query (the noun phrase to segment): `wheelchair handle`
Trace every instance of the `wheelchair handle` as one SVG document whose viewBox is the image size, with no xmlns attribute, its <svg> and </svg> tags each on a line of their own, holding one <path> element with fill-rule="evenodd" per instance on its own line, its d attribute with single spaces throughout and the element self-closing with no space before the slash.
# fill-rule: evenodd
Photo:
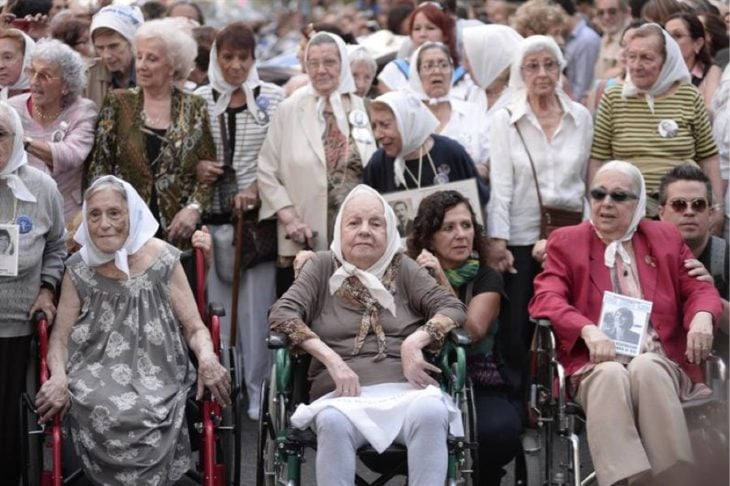
<svg viewBox="0 0 730 486">
<path fill-rule="evenodd" d="M 47 319 L 45 312 L 41 310 L 36 310 L 33 314 L 31 318 L 31 323 L 36 324 L 43 320 Z"/>
</svg>

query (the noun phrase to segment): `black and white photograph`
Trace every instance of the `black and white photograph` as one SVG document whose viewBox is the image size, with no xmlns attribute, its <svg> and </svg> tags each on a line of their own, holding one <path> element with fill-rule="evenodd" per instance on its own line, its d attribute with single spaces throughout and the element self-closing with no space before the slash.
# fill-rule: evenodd
<svg viewBox="0 0 730 486">
<path fill-rule="evenodd" d="M 0 226 L 0 276 L 17 276 L 18 268 L 18 257 L 17 252 L 19 231 L 16 225 L 5 224 Z"/>
<path fill-rule="evenodd" d="M 628 356 L 638 356 L 645 336 L 652 305 L 651 302 L 640 299 L 635 299 L 611 292 L 605 292 L 602 307 L 599 328 L 610 338 L 615 342 L 617 354 Z"/>
<path fill-rule="evenodd" d="M 393 209 L 398 221 L 397 229 L 401 237 L 406 237 L 412 229 L 413 225 L 414 213 L 412 209 L 412 204 L 410 199 L 400 199 L 388 202 Z"/>
</svg>

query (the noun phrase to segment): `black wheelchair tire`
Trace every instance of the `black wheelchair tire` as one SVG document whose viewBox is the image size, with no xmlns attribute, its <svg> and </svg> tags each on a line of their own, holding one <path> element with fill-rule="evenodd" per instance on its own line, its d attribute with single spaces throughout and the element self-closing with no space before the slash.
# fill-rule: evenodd
<svg viewBox="0 0 730 486">
<path fill-rule="evenodd" d="M 235 347 L 231 347 L 221 350 L 222 365 L 230 371 L 232 385 L 231 404 L 222 410 L 222 429 L 219 435 L 219 452 L 226 471 L 226 484 L 234 486 L 241 484 L 241 462 L 242 434 L 240 386 L 242 375 L 239 368 Z"/>
</svg>

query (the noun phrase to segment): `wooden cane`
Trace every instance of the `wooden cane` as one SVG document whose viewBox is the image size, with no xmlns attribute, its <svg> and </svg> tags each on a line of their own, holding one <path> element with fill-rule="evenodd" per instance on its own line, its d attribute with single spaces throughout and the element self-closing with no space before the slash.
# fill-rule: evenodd
<svg viewBox="0 0 730 486">
<path fill-rule="evenodd" d="M 243 214 L 239 214 L 237 218 L 236 228 L 235 243 L 234 272 L 232 286 L 231 316 L 230 323 L 229 346 L 236 347 L 237 331 L 238 298 L 240 282 L 240 268 L 241 264 L 243 239 L 243 224 L 244 218 Z"/>
</svg>

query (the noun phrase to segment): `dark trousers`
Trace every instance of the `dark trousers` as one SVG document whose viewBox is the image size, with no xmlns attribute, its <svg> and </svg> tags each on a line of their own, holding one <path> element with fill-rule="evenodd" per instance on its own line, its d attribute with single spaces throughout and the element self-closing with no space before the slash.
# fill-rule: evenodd
<svg viewBox="0 0 730 486">
<path fill-rule="evenodd" d="M 508 394 L 474 386 L 474 391 L 476 404 L 479 450 L 479 470 L 480 484 L 486 486 L 499 486 L 502 477 L 505 473 L 503 466 L 507 465 L 521 450 L 521 434 L 523 429 L 519 403 L 508 398 Z"/>
<path fill-rule="evenodd" d="M 294 281 L 294 269 L 292 265 L 288 267 L 276 267 L 276 292 L 277 298 L 280 298 L 288 289 Z"/>
<path fill-rule="evenodd" d="M 21 394 L 25 389 L 25 383 L 28 365 L 31 336 L 13 338 L 0 338 L 0 486 L 17 486 L 20 478 L 21 469 L 20 413 L 19 402 Z M 34 398 L 35 391 L 31 391 L 31 398 Z"/>
<path fill-rule="evenodd" d="M 534 329 L 529 320 L 528 305 L 534 293 L 533 280 L 541 270 L 540 264 L 531 257 L 533 245 L 527 246 L 509 246 L 508 248 L 512 253 L 517 274 L 504 273 L 505 292 L 509 300 L 508 304 L 503 309 L 501 319 L 514 329 L 521 337 L 525 347 L 529 348 Z"/>
</svg>

